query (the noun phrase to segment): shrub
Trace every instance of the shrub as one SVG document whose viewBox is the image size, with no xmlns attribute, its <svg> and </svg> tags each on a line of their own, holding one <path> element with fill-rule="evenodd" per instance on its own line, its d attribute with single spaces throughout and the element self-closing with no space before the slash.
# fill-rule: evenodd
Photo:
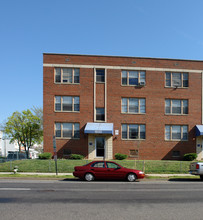
<svg viewBox="0 0 203 220">
<path fill-rule="evenodd" d="M 84 156 L 79 154 L 71 154 L 69 158 L 70 159 L 76 160 L 80 160 L 84 159 Z"/>
<path fill-rule="evenodd" d="M 116 153 L 115 156 L 116 159 L 119 160 L 123 160 L 127 158 L 128 156 L 124 154 L 118 153 Z"/>
<path fill-rule="evenodd" d="M 185 154 L 183 158 L 184 161 L 192 161 L 196 159 L 197 158 L 197 154 L 195 153 L 187 153 L 189 154 Z"/>
<path fill-rule="evenodd" d="M 45 152 L 41 154 L 39 154 L 39 159 L 51 159 L 52 155 L 50 152 Z"/>
</svg>

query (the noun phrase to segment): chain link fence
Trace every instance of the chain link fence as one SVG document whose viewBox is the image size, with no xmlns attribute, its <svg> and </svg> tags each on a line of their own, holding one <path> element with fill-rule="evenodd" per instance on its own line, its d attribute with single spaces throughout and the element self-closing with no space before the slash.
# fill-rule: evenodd
<svg viewBox="0 0 203 220">
<path fill-rule="evenodd" d="M 119 161 L 114 161 L 123 166 L 127 168 L 135 169 L 144 171 L 147 174 L 165 174 L 179 173 L 181 174 L 188 173 L 189 169 L 190 161 L 155 161 L 149 160 L 151 161 L 145 160 L 123 160 Z M 55 161 L 53 160 L 41 160 L 37 159 L 33 160 L 14 160 L 8 161 L 4 158 L 0 159 L 0 172 L 8 172 L 13 171 L 14 167 L 18 165 L 18 171 L 21 172 L 34 172 L 51 173 L 55 173 Z M 58 173 L 71 173 L 74 171 L 74 167 L 77 166 L 82 166 L 92 161 L 86 160 L 70 160 L 60 159 L 62 160 L 57 160 L 57 163 Z"/>
</svg>

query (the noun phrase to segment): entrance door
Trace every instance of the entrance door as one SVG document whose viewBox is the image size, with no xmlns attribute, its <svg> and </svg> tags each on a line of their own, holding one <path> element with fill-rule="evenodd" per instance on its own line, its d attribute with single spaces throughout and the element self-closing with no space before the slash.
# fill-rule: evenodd
<svg viewBox="0 0 203 220">
<path fill-rule="evenodd" d="M 105 153 L 105 137 L 96 137 L 95 139 L 96 153 L 96 157 L 104 157 Z"/>
</svg>

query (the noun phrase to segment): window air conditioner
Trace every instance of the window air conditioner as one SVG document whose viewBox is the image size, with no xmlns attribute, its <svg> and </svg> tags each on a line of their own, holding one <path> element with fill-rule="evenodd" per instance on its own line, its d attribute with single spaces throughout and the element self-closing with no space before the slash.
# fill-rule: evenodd
<svg viewBox="0 0 203 220">
<path fill-rule="evenodd" d="M 145 82 L 139 82 L 139 86 L 145 86 Z"/>
</svg>

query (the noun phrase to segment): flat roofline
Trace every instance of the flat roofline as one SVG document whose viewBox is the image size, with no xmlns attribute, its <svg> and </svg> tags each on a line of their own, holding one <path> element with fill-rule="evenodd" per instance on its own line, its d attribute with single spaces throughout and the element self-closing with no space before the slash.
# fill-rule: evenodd
<svg viewBox="0 0 203 220">
<path fill-rule="evenodd" d="M 84 54 L 72 54 L 56 53 L 43 53 L 43 55 L 57 55 L 72 56 L 79 56 L 94 57 L 108 57 L 123 58 L 144 59 L 162 60 L 167 60 L 182 61 L 188 61 L 199 62 L 203 62 L 203 60 L 198 60 L 186 59 L 170 58 L 161 58 L 145 57 L 141 57 L 125 56 L 121 56 L 117 55 L 119 56 L 111 55 L 100 55 Z"/>
</svg>

